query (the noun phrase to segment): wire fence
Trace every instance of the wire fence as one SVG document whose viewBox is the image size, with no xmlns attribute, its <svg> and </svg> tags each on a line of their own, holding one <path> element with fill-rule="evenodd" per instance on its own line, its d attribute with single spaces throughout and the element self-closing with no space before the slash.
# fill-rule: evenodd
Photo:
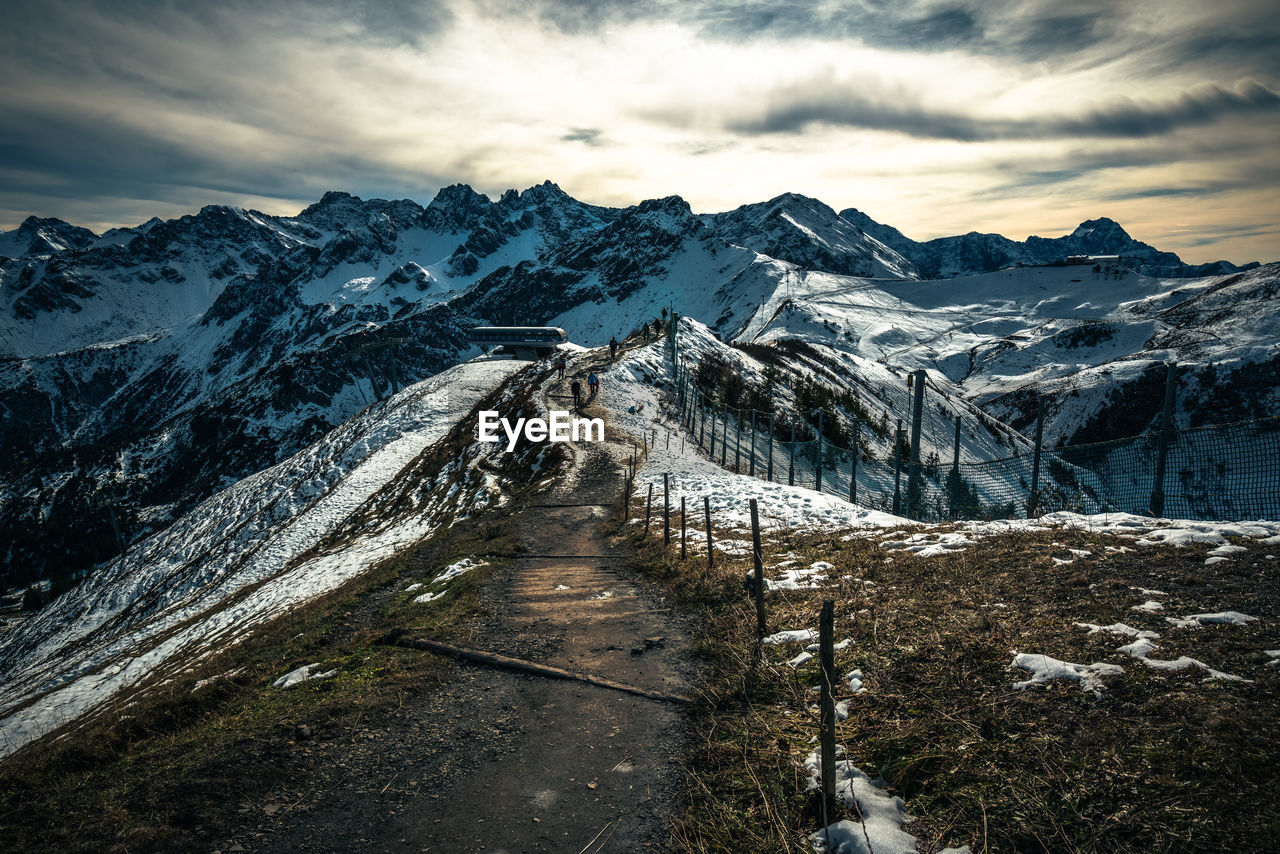
<svg viewBox="0 0 1280 854">
<path fill-rule="evenodd" d="M 1280 417 L 1178 430 L 1166 414 L 1162 431 L 1091 444 L 1048 449 L 1035 442 L 1035 450 L 984 462 L 961 462 L 954 448 L 950 462 L 921 461 L 918 444 L 913 454 L 901 427 L 888 460 L 817 438 L 798 440 L 770 413 L 721 405 L 697 388 L 687 369 L 678 370 L 676 401 L 684 427 L 703 454 L 727 470 L 780 483 L 815 489 L 862 506 L 920 520 L 1025 518 L 1062 510 L 1084 513 L 1119 512 L 1192 519 L 1280 519 Z M 856 424 L 850 446 L 858 446 Z"/>
</svg>

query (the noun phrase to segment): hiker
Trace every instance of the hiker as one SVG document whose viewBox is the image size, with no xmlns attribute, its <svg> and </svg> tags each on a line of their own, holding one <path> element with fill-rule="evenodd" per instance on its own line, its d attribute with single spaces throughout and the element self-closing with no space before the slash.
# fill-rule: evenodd
<svg viewBox="0 0 1280 854">
<path fill-rule="evenodd" d="M 618 342 L 615 336 L 610 339 L 609 345 L 611 362 L 612 361 L 616 360 L 616 355 L 618 347 Z"/>
<path fill-rule="evenodd" d="M 593 370 L 588 377 L 588 387 L 590 396 L 594 397 L 598 391 L 599 385 L 599 378 Z"/>
<path fill-rule="evenodd" d="M 642 326 L 642 341 L 647 341 L 649 336 L 649 326 L 646 321 Z"/>
<path fill-rule="evenodd" d="M 579 380 L 575 378 L 571 383 L 571 390 L 575 409 L 580 408 L 581 404 L 581 394 L 582 390 Z"/>
<path fill-rule="evenodd" d="M 563 379 L 566 367 L 566 358 L 564 354 L 559 354 L 555 362 L 555 367 L 558 373 L 558 379 Z"/>
</svg>

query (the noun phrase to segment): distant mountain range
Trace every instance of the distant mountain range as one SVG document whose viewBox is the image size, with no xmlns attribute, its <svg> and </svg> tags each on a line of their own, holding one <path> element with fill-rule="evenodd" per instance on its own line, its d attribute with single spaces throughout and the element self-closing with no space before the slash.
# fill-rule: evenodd
<svg viewBox="0 0 1280 854">
<path fill-rule="evenodd" d="M 1080 373 L 1081 364 L 1180 357 L 1218 365 L 1213 387 L 1228 388 L 1232 369 L 1273 363 L 1265 342 L 1275 298 L 1275 266 L 1185 265 L 1176 256 L 1134 240 L 1110 219 L 1091 220 L 1064 237 L 1022 240 L 973 233 L 918 243 L 852 209 L 839 213 L 815 199 L 790 194 L 725 213 L 697 215 L 677 196 L 619 209 L 584 204 L 549 182 L 493 200 L 461 184 L 444 188 L 426 208 L 411 201 L 366 200 L 334 191 L 292 218 L 212 205 L 193 215 L 95 234 L 55 219 L 32 218 L 0 237 L 0 436 L 8 453 L 0 465 L 0 578 L 80 573 L 117 551 L 111 515 L 128 541 L 165 527 L 203 498 L 290 455 L 342 424 L 390 388 L 432 375 L 478 352 L 466 339 L 473 324 L 557 324 L 588 346 L 626 334 L 668 306 L 704 322 L 726 341 L 772 343 L 792 337 L 828 353 L 850 372 L 875 363 L 877 380 L 858 389 L 869 409 L 885 413 L 900 370 L 923 366 L 935 369 L 957 407 L 979 404 L 1022 429 L 1029 392 Z M 1103 324 L 1133 334 L 1095 332 L 1098 344 L 1030 356 L 1030 345 L 1073 328 Z M 1102 388 L 1053 426 L 1052 435 L 1068 441 L 1114 400 Z M 1024 275 L 1018 271 L 1078 254 L 1121 255 L 1122 264 Z M 1159 317 L 1117 321 L 1122 292 Z M 940 296 L 964 292 L 967 303 L 949 303 Z M 942 289 L 930 279 L 966 277 Z M 967 305 L 963 329 L 955 305 Z"/>
</svg>

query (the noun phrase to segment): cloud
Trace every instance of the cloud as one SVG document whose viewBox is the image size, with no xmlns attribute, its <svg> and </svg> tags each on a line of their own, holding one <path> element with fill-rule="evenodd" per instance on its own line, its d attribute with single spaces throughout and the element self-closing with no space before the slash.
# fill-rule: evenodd
<svg viewBox="0 0 1280 854">
<path fill-rule="evenodd" d="M 746 109 L 748 115 L 729 119 L 725 124 L 735 132 L 753 134 L 800 132 L 813 123 L 902 133 L 912 136 L 967 142 L 1002 140 L 1027 140 L 1076 137 L 1144 137 L 1170 133 L 1182 128 L 1206 125 L 1224 119 L 1280 113 L 1280 95 L 1252 79 L 1239 81 L 1232 90 L 1206 83 L 1163 103 L 1139 103 L 1128 99 L 1076 116 L 1049 115 L 1026 118 L 985 117 L 980 114 L 938 109 L 868 95 L 865 88 L 854 84 L 812 80 L 777 91 L 760 99 L 768 105 L 758 112 Z"/>
<path fill-rule="evenodd" d="M 945 233 L 979 227 L 1047 230 L 1066 210 L 1092 217 L 1103 200 L 1130 216 L 1198 222 L 1187 209 L 1211 205 L 1216 226 L 1279 219 L 1272 171 L 1279 82 L 1265 46 L 1277 25 L 1264 7 L 1250 3 L 1141 2 L 1107 3 L 839 0 L 396 0 L 280 0 L 269 5 L 241 0 L 87 0 L 8 4 L 0 42 L 0 227 L 12 227 L 29 213 L 61 216 L 100 228 L 238 199 L 274 213 L 293 213 L 328 189 L 425 201 L 442 185 L 462 181 L 492 195 L 551 179 L 584 201 L 615 205 L 679 193 L 701 210 L 723 210 L 793 191 L 879 213 L 907 231 Z"/>
<path fill-rule="evenodd" d="M 591 147 L 598 147 L 606 144 L 603 138 L 603 131 L 598 128 L 572 128 L 569 133 L 562 135 L 560 139 L 566 142 L 579 142 Z"/>
</svg>

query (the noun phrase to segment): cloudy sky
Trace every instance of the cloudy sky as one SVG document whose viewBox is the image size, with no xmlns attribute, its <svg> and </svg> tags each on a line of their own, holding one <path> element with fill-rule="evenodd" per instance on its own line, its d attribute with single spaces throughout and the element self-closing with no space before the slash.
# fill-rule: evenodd
<svg viewBox="0 0 1280 854">
<path fill-rule="evenodd" d="M 1135 0 L 1099 2 L 954 0 L 797 0 L 397 0 L 356 2 L 151 0 L 9 0 L 0 13 L 0 228 L 13 228 L 30 213 L 57 216 L 96 229 L 183 214 L 215 201 L 292 215 L 329 189 L 428 202 L 442 185 L 463 182 L 491 195 L 550 179 L 584 202 L 617 205 L 678 193 L 698 211 L 722 211 L 790 191 L 815 196 L 838 210 L 853 206 L 919 240 L 973 230 L 1056 237 L 1090 217 L 1111 216 L 1136 237 L 1191 260 L 1280 260 L 1280 19 L 1273 0 Z"/>
</svg>

